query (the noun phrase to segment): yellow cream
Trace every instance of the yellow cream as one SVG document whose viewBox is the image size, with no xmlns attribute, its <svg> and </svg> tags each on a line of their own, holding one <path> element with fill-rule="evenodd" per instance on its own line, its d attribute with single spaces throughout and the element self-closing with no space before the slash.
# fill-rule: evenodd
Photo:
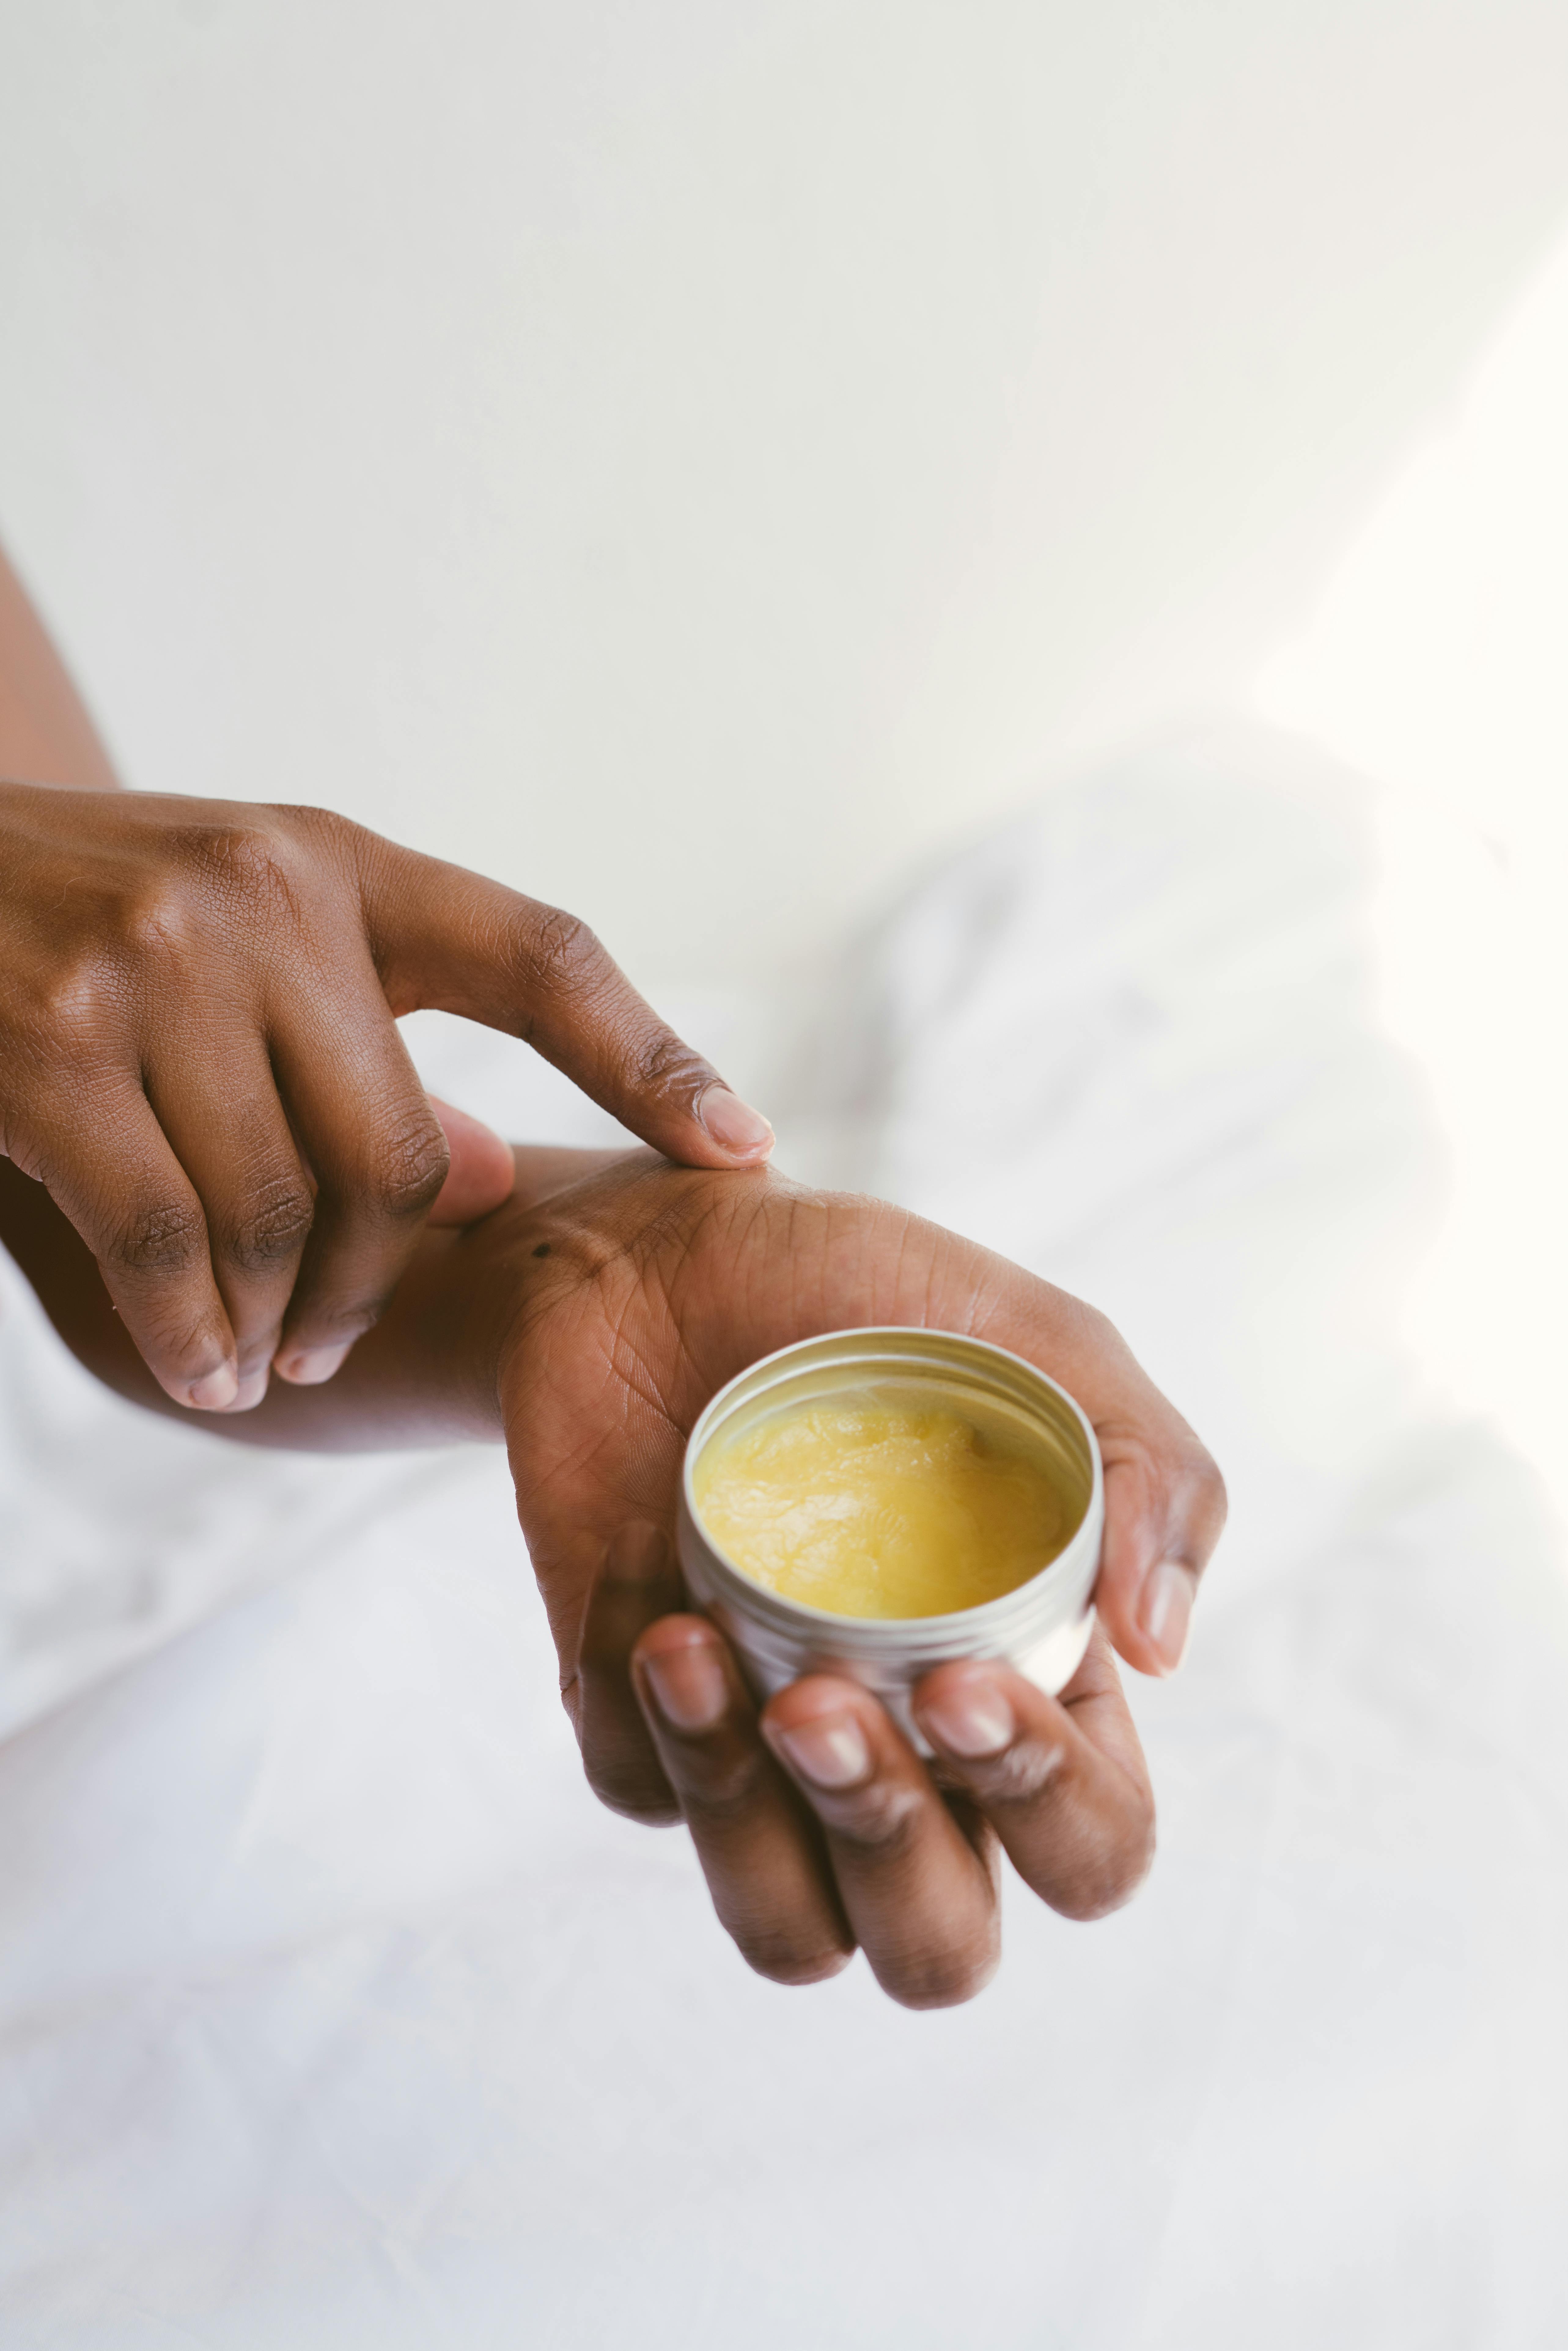
<svg viewBox="0 0 1568 2351">
<path fill-rule="evenodd" d="M 780 1412 L 705 1450 L 695 1469 L 695 1494 L 703 1524 L 731 1561 L 757 1582 L 791 1599 L 837 1614 L 871 1618 L 913 1618 L 971 1608 L 1018 1587 L 1059 1553 L 1071 1532 L 1068 1510 L 1042 1468 L 952 1410 L 866 1392 L 842 1394 Z"/>
</svg>

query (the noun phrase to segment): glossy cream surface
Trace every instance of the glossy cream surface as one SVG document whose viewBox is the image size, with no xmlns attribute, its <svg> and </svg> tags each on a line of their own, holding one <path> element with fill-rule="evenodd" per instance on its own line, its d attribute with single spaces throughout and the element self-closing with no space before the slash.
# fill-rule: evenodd
<svg viewBox="0 0 1568 2351">
<path fill-rule="evenodd" d="M 695 1467 L 693 1488 L 702 1523 L 732 1562 L 757 1582 L 793 1600 L 841 1614 L 873 1618 L 915 1618 L 970 1608 L 1005 1593 L 1034 1575 L 1061 1550 L 1071 1530 L 1063 1500 L 1040 1465 L 951 1408 L 865 1391 L 841 1394 L 784 1410 L 707 1447 Z"/>
</svg>

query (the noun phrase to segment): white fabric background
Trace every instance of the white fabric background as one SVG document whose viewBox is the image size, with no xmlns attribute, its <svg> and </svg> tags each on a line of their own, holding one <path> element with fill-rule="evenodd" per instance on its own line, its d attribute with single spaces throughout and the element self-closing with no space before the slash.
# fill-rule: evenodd
<svg viewBox="0 0 1568 2351">
<path fill-rule="evenodd" d="M 498 1457 L 476 1449 L 260 1474 L 220 1447 L 100 1401 L 8 1299 L 3 1508 L 31 1546 L 6 1607 L 10 1712 L 59 1699 L 0 1749 L 0 2335 L 28 2351 L 413 2351 L 554 2346 L 997 2346 L 997 2351 L 1552 2351 L 1568 2328 L 1560 2247 L 1568 1891 L 1568 1620 L 1553 1538 L 1531 1479 L 1483 1427 L 1438 1415 L 1393 1343 L 1397 1292 L 1443 1186 L 1418 1073 L 1376 1033 L 1366 919 L 1375 875 L 1370 795 L 1260 742 L 1181 745 L 1075 783 L 914 896 L 834 982 L 826 1040 L 799 1054 L 789 1158 L 876 1184 L 1105 1302 L 1226 1462 L 1235 1510 L 1181 1677 L 1135 1693 L 1162 1798 L 1162 1860 L 1130 1911 L 1086 1930 L 1012 1898 L 1002 1976 L 972 2008 L 915 2018 L 883 2002 L 863 1969 L 802 1996 L 750 1979 L 713 1925 L 685 1844 L 601 1814 L 581 1788 Z M 512 1048 L 425 1025 L 428 1061 L 466 1060 L 470 1102 L 517 1083 Z M 75 1595 L 65 1624 L 41 1612 L 56 1560 Z M 142 1655 L 67 1698 L 121 1643 Z"/>
<path fill-rule="evenodd" d="M 581 1789 L 498 1458 L 479 1449 L 346 1462 L 260 1459 L 131 1413 L 75 1370 L 0 1268 L 0 2339 L 30 2351 L 376 2351 L 985 2344 L 1000 2351 L 1560 2351 L 1567 1644 L 1556 1542 L 1532 1480 L 1484 1426 L 1440 1414 L 1396 1344 L 1402 1290 L 1446 1186 L 1417 1073 L 1382 1037 L 1369 946 L 1377 807 L 1270 746 L 1191 746 L 1074 784 L 930 882 L 841 966 L 824 961 L 846 918 L 938 846 L 979 839 L 1061 749 L 1243 686 L 1322 577 L 1350 519 L 1562 221 L 1566 16 L 1549 0 L 1276 0 L 1244 10 L 1118 0 L 1087 10 L 991 0 L 525 7 L 15 0 L 0 37 L 0 523 L 138 786 L 322 800 L 577 907 L 779 1120 L 788 1163 L 890 1192 L 995 1242 L 1108 1306 L 1224 1460 L 1236 1511 L 1180 1681 L 1136 1694 L 1162 1795 L 1163 1859 L 1134 1909 L 1088 1932 L 1015 1901 L 1002 1979 L 962 2013 L 904 2017 L 855 1971 L 803 1999 L 751 1980 L 717 1936 L 685 1844 L 616 1823 Z M 602 1123 L 499 1040 L 415 1022 L 432 1077 L 518 1134 L 591 1139 Z M 807 957 L 816 1038 L 778 977 Z"/>
</svg>

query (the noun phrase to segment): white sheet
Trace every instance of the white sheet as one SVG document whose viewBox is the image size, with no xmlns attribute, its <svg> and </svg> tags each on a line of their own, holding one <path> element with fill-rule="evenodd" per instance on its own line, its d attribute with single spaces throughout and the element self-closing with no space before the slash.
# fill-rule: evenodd
<svg viewBox="0 0 1568 2351">
<path fill-rule="evenodd" d="M 6 1314 L 5 1599 L 12 1719 L 36 1715 L 0 1751 L 0 2337 L 79 2351 L 402 2351 L 402 2346 L 951 2346 L 1072 2351 L 1523 2351 L 1568 2340 L 1557 2234 L 1564 2199 L 1563 1970 L 1568 1949 L 1568 1622 L 1553 1538 L 1530 1477 L 1485 1429 L 1437 1416 L 1390 1340 L 1397 1284 L 1441 1182 L 1416 1076 L 1369 1023 L 1367 810 L 1354 790 L 1254 746 L 1153 756 L 1054 793 L 1033 817 L 932 882 L 856 958 L 800 1078 L 788 1157 L 869 1181 L 999 1245 L 1108 1306 L 1224 1459 L 1236 1509 L 1183 1677 L 1136 1695 L 1162 1796 L 1162 1862 L 1131 1911 L 1087 1930 L 1013 1899 L 1002 1977 L 972 2008 L 920 2018 L 890 2008 L 861 1969 L 805 1995 L 752 1980 L 718 1936 L 684 1840 L 612 1821 L 581 1790 L 497 1456 L 474 1449 L 366 1463 L 255 1463 L 91 1397 L 26 1311 Z M 507 1048 L 461 1039 L 478 1109 L 477 1061 L 512 1083 Z"/>
</svg>

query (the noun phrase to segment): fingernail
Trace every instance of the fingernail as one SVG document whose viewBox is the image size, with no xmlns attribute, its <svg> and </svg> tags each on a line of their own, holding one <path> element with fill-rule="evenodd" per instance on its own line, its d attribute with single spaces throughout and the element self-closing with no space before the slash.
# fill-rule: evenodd
<svg viewBox="0 0 1568 2351">
<path fill-rule="evenodd" d="M 859 1723 L 848 1714 L 820 1719 L 787 1729 L 778 1728 L 773 1734 L 791 1763 L 805 1779 L 824 1789 L 836 1790 L 849 1787 L 868 1777 L 872 1761 L 868 1743 Z"/>
<path fill-rule="evenodd" d="M 1141 1610 L 1141 1626 L 1159 1656 L 1164 1671 L 1172 1673 L 1181 1665 L 1187 1643 L 1195 1590 L 1192 1573 L 1178 1562 L 1167 1561 L 1156 1565 L 1147 1580 Z"/>
<path fill-rule="evenodd" d="M 711 1085 L 700 1098 L 696 1107 L 699 1120 L 711 1138 L 734 1156 L 749 1158 L 762 1156 L 771 1149 L 776 1136 L 769 1122 L 724 1084 Z"/>
<path fill-rule="evenodd" d="M 235 1414 L 255 1408 L 265 1397 L 268 1385 L 269 1365 L 264 1364 L 259 1370 L 249 1373 L 240 1377 L 235 1395 L 227 1409 Z"/>
<path fill-rule="evenodd" d="M 710 1729 L 721 1720 L 728 1703 L 728 1689 L 718 1653 L 709 1642 L 666 1650 L 643 1659 L 643 1668 L 661 1712 L 674 1728 L 692 1734 Z"/>
<path fill-rule="evenodd" d="M 292 1351 L 276 1357 L 273 1367 L 281 1377 L 296 1384 L 310 1385 L 322 1384 L 330 1379 L 340 1367 L 350 1349 L 350 1342 L 337 1345 Z"/>
<path fill-rule="evenodd" d="M 650 1522 L 628 1522 L 617 1531 L 607 1546 L 602 1573 L 607 1583 L 642 1587 L 659 1580 L 669 1563 L 669 1545 L 662 1530 Z"/>
<path fill-rule="evenodd" d="M 977 1760 L 1000 1753 L 1015 1738 L 1017 1726 L 1012 1709 L 1001 1693 L 984 1680 L 945 1687 L 940 1700 L 924 1702 L 918 1709 L 921 1724 L 945 1750 L 966 1759 Z"/>
<path fill-rule="evenodd" d="M 239 1381 L 235 1364 L 227 1363 L 192 1384 L 188 1391 L 188 1402 L 194 1408 L 211 1411 L 224 1410 L 233 1404 L 239 1391 Z"/>
</svg>

